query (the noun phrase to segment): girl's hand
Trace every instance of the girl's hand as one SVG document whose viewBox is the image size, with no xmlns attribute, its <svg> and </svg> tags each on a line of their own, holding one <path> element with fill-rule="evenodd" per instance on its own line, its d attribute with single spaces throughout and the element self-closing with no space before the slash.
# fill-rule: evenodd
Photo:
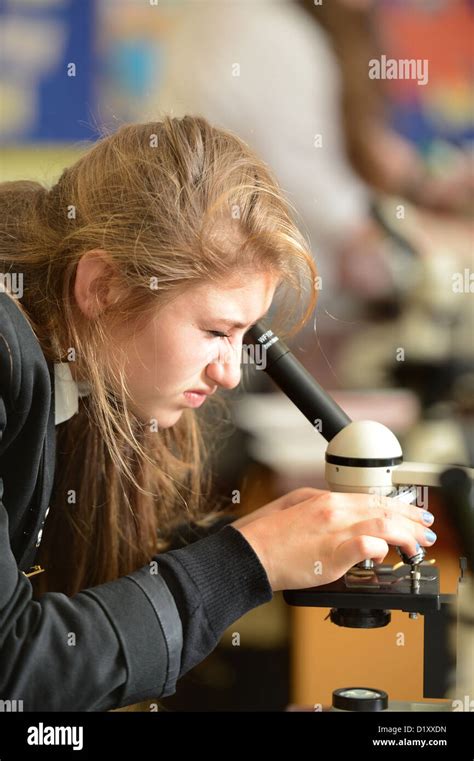
<svg viewBox="0 0 474 761">
<path fill-rule="evenodd" d="M 258 517 L 243 525 L 232 524 L 250 543 L 264 567 L 273 590 L 307 588 L 329 583 L 339 578 L 355 564 L 369 558 L 378 563 L 383 561 L 391 545 L 399 546 L 410 556 L 416 554 L 419 546 L 432 546 L 437 536 L 426 529 L 433 521 L 433 516 L 415 506 L 403 504 L 392 498 L 375 496 L 371 494 L 330 492 L 317 490 L 307 499 L 298 499 L 297 491 L 285 496 L 297 502 L 286 506 L 284 497 L 264 507 L 272 509 Z"/>
<path fill-rule="evenodd" d="M 301 487 L 290 492 L 276 499 L 262 507 L 238 519 L 229 525 L 239 529 L 248 524 L 264 516 L 283 510 L 307 499 L 311 497 L 315 497 L 324 493 L 322 490 L 308 487 Z"/>
</svg>

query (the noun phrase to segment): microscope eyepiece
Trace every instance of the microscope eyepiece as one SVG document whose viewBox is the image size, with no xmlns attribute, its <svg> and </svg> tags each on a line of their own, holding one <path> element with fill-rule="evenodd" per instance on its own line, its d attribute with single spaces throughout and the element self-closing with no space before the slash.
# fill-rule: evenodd
<svg viewBox="0 0 474 761">
<path fill-rule="evenodd" d="M 265 361 L 264 365 L 265 371 L 314 426 L 317 420 L 320 424 L 318 431 L 328 442 L 352 421 L 347 415 L 317 382 L 292 353 L 286 344 L 269 328 L 261 322 L 254 325 L 245 335 L 245 342 L 254 346 L 259 346 L 264 354 Z"/>
</svg>

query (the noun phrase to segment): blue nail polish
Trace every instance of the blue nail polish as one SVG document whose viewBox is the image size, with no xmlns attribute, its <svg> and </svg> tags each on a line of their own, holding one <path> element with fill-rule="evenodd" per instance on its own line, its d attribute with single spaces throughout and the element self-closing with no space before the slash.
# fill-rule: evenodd
<svg viewBox="0 0 474 761">
<path fill-rule="evenodd" d="M 418 552 L 421 548 L 420 544 L 418 543 L 416 543 L 416 549 Z"/>
<path fill-rule="evenodd" d="M 434 542 L 437 538 L 436 534 L 432 531 L 428 529 L 426 529 L 425 532 L 426 539 L 430 542 Z"/>
<path fill-rule="evenodd" d="M 424 522 L 427 523 L 432 523 L 434 519 L 434 515 L 429 512 L 425 511 L 422 516 Z"/>
</svg>

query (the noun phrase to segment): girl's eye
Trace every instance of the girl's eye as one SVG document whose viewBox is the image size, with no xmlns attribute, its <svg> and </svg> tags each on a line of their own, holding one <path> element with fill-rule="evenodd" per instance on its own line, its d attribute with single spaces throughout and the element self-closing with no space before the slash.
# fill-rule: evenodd
<svg viewBox="0 0 474 761">
<path fill-rule="evenodd" d="M 224 337 L 228 338 L 231 336 L 229 335 L 219 331 L 215 331 L 209 330 L 205 332 L 207 332 L 213 336 L 220 337 Z"/>
</svg>

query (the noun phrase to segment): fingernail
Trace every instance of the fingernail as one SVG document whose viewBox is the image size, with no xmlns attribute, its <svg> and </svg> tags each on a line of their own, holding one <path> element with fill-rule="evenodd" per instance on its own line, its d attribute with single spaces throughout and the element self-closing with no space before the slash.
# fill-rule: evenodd
<svg viewBox="0 0 474 761">
<path fill-rule="evenodd" d="M 434 520 L 434 515 L 429 512 L 425 511 L 422 515 L 423 521 L 428 524 L 431 524 Z"/>
<path fill-rule="evenodd" d="M 418 552 L 421 548 L 420 544 L 418 543 L 416 543 L 416 549 Z"/>
<path fill-rule="evenodd" d="M 435 533 L 432 531 L 428 529 L 425 532 L 426 539 L 430 542 L 432 542 L 436 541 L 437 537 Z"/>
</svg>

